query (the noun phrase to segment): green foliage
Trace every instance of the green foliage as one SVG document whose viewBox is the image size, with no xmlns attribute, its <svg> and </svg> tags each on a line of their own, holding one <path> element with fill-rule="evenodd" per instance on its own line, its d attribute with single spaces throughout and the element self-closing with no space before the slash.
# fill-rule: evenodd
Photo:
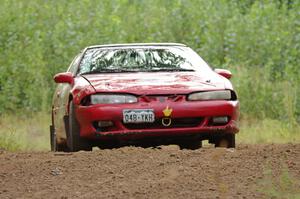
<svg viewBox="0 0 300 199">
<path fill-rule="evenodd" d="M 49 110 L 52 95 L 55 85 L 52 80 L 54 74 L 65 70 L 75 55 L 83 48 L 88 45 L 114 43 L 141 42 L 179 42 L 186 43 L 198 52 L 211 66 L 221 68 L 230 68 L 234 74 L 233 80 L 238 91 L 241 102 L 242 117 L 270 118 L 287 121 L 294 124 L 300 121 L 300 71 L 298 66 L 300 62 L 300 1 L 292 0 L 247 0 L 243 1 L 235 0 L 164 0 L 111 0 L 95 1 L 89 0 L 75 1 L 63 0 L 57 1 L 39 0 L 17 1 L 0 0 L 0 90 L 0 112 L 12 112 L 21 110 L 38 111 Z"/>
<path fill-rule="evenodd" d="M 284 121 L 276 120 L 267 118 L 258 120 L 256 119 L 251 119 L 247 118 L 242 120 L 240 126 L 240 131 L 237 135 L 237 141 L 240 143 L 254 144 L 271 143 L 288 143 L 292 142 L 296 143 L 300 143 L 300 138 L 299 134 L 300 130 L 300 125 L 292 125 Z"/>
<path fill-rule="evenodd" d="M 257 183 L 258 185 L 257 191 L 261 193 L 266 197 L 264 198 L 274 198 L 291 199 L 295 199 L 300 198 L 299 184 L 300 182 L 298 178 L 295 178 L 295 173 L 291 172 L 286 164 L 282 163 L 280 165 L 276 165 L 274 170 L 269 162 L 264 171 L 264 175 L 262 179 Z"/>
<path fill-rule="evenodd" d="M 17 115 L 13 114 L 4 116 L 0 118 L 0 149 L 3 149 L 11 151 L 38 150 L 49 150 L 50 146 L 49 143 L 49 130 L 48 132 L 50 120 L 49 113 L 43 113 L 27 114 L 23 113 Z"/>
</svg>

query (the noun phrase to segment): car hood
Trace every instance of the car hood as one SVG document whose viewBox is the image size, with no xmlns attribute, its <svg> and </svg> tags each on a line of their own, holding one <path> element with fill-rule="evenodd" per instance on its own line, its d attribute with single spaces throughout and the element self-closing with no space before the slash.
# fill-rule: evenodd
<svg viewBox="0 0 300 199">
<path fill-rule="evenodd" d="M 159 73 L 155 72 L 142 72 L 138 73 L 130 73 L 98 74 L 91 74 L 82 76 L 95 88 L 96 92 L 123 92 L 135 94 L 139 95 L 148 94 L 184 94 L 196 91 L 212 90 L 216 90 L 225 89 L 225 85 L 224 81 L 229 81 L 224 78 L 213 72 L 204 75 L 194 72 L 163 72 Z"/>
</svg>

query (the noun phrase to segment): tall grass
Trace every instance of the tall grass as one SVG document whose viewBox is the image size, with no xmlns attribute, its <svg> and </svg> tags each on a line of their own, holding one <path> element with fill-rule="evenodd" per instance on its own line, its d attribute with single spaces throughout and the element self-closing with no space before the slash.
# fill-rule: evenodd
<svg viewBox="0 0 300 199">
<path fill-rule="evenodd" d="M 260 120 L 256 119 L 248 119 L 250 118 L 241 120 L 240 128 L 240 132 L 238 133 L 236 138 L 238 143 L 249 144 L 273 143 L 300 143 L 300 134 L 299 136 L 300 129 L 300 125 L 291 125 L 288 123 L 273 119 L 265 118 Z"/>
<path fill-rule="evenodd" d="M 288 125 L 288 128 L 297 128 L 300 121 L 300 72 L 299 68 L 300 58 L 300 1 L 292 0 L 209 0 L 151 0 L 106 0 L 96 1 L 88 0 L 76 1 L 62 0 L 58 1 L 40 0 L 15 1 L 5 0 L 0 0 L 0 117 L 16 112 L 49 112 L 53 92 L 55 85 L 52 80 L 54 74 L 65 70 L 72 59 L 81 49 L 88 45 L 114 43 L 139 42 L 177 42 L 186 43 L 198 52 L 212 67 L 231 69 L 234 75 L 233 82 L 238 92 L 241 103 L 241 119 L 254 118 L 259 120 L 276 121 Z"/>
<path fill-rule="evenodd" d="M 12 151 L 27 150 L 50 150 L 49 139 L 50 135 L 49 134 L 49 130 L 50 118 L 49 113 L 44 113 L 28 114 L 22 113 L 24 114 L 18 114 L 8 115 L 1 117 L 0 122 L 0 148 L 4 148 L 4 149 Z"/>
</svg>

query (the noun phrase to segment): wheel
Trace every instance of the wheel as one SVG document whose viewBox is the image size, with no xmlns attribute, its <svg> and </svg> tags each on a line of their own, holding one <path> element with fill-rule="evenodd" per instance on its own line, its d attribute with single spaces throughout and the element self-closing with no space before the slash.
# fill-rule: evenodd
<svg viewBox="0 0 300 199">
<path fill-rule="evenodd" d="M 50 141 L 51 151 L 56 152 L 67 152 L 68 150 L 68 146 L 67 148 L 66 144 L 58 144 L 57 141 L 56 136 L 55 129 L 53 125 L 50 125 Z"/>
<path fill-rule="evenodd" d="M 181 150 L 182 149 L 187 149 L 194 150 L 198 149 L 202 147 L 202 141 L 200 140 L 185 140 L 183 141 L 178 144 Z"/>
<path fill-rule="evenodd" d="M 77 120 L 75 116 L 75 110 L 73 101 L 71 101 L 69 107 L 69 128 L 67 132 L 67 144 L 69 151 L 70 152 L 74 152 L 82 150 L 87 151 L 91 151 L 92 149 L 92 147 L 90 143 L 85 139 L 80 137 L 80 127 Z"/>
<path fill-rule="evenodd" d="M 216 137 L 215 143 L 215 147 L 231 148 L 235 148 L 235 134 L 224 134 L 224 135 L 217 138 Z"/>
<path fill-rule="evenodd" d="M 56 151 L 56 139 L 54 127 L 53 125 L 50 125 L 50 141 L 51 151 Z"/>
</svg>

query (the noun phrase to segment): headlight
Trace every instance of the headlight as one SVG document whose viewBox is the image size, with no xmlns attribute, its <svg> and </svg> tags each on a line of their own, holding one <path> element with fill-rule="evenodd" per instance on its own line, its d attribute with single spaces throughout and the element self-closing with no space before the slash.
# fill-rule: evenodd
<svg viewBox="0 0 300 199">
<path fill-rule="evenodd" d="M 222 90 L 220 91 L 216 91 L 200 92 L 191 94 L 188 96 L 188 100 L 192 101 L 205 100 L 230 100 L 232 98 L 230 90 Z"/>
<path fill-rule="evenodd" d="M 137 98 L 135 96 L 131 95 L 113 94 L 94 94 L 96 95 L 91 95 L 91 104 L 114 104 L 131 103 L 135 103 L 137 102 Z"/>
</svg>

